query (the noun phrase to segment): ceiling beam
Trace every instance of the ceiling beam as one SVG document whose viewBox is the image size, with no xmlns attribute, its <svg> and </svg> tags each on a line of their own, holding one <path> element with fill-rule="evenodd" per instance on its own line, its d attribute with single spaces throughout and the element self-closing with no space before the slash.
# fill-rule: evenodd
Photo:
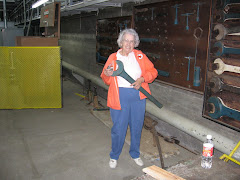
<svg viewBox="0 0 240 180">
<path fill-rule="evenodd" d="M 6 0 L 6 2 L 13 2 L 14 4 L 15 0 Z M 0 0 L 0 2 L 3 2 L 3 0 Z"/>
<path fill-rule="evenodd" d="M 109 1 L 110 0 L 94 0 L 88 1 L 84 0 L 84 1 L 71 5 L 64 7 L 61 8 L 61 11 L 65 11 L 68 10 L 66 11 L 82 8 L 87 7 L 92 5 L 96 5 L 101 3 Z"/>
</svg>

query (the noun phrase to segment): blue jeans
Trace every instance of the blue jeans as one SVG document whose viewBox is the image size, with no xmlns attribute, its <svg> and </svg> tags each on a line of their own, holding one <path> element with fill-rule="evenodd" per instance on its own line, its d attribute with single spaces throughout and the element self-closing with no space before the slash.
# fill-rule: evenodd
<svg viewBox="0 0 240 180">
<path fill-rule="evenodd" d="M 112 149 L 110 153 L 110 158 L 118 160 L 122 150 L 125 140 L 128 124 L 130 128 L 131 142 L 131 143 L 129 152 L 131 157 L 134 159 L 139 157 L 140 155 L 140 142 L 142 129 L 144 120 L 146 103 L 146 99 L 140 100 L 139 91 L 133 88 L 121 88 L 120 86 L 119 90 L 120 98 L 121 110 L 117 110 L 110 108 L 110 112 L 113 123 L 113 126 L 111 130 L 112 145 Z"/>
</svg>

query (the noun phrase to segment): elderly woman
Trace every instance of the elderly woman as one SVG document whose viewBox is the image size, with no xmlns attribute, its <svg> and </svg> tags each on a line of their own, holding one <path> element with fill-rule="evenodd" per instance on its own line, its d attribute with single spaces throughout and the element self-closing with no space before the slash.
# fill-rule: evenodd
<svg viewBox="0 0 240 180">
<path fill-rule="evenodd" d="M 146 55 L 139 50 L 133 49 L 138 46 L 140 41 L 138 35 L 134 29 L 126 29 L 120 32 L 117 42 L 120 48 L 118 51 L 110 55 L 105 65 L 101 74 L 101 77 L 105 83 L 109 86 L 107 102 L 107 106 L 110 107 L 110 111 L 111 117 L 113 124 L 111 131 L 112 145 L 112 149 L 110 153 L 110 159 L 109 164 L 110 168 L 115 168 L 123 147 L 128 126 L 128 124 L 130 128 L 131 140 L 130 150 L 129 151 L 130 155 L 137 165 L 143 166 L 143 162 L 140 157 L 140 142 L 145 113 L 146 100 L 146 96 L 137 90 L 141 87 L 141 86 L 150 93 L 150 91 L 148 83 L 151 83 L 158 75 L 157 71 L 151 61 L 147 57 Z M 123 78 L 119 76 L 115 77 L 111 76 L 117 68 L 116 60 L 121 60 L 124 66 L 124 70 L 136 81 L 132 84 L 131 84 Z"/>
</svg>

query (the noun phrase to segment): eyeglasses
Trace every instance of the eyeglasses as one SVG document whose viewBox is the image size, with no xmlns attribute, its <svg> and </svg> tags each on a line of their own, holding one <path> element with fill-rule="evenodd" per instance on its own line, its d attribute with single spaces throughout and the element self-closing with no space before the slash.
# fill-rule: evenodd
<svg viewBox="0 0 240 180">
<path fill-rule="evenodd" d="M 136 42 L 134 40 L 130 40 L 132 41 L 124 39 L 123 42 L 133 44 Z"/>
</svg>

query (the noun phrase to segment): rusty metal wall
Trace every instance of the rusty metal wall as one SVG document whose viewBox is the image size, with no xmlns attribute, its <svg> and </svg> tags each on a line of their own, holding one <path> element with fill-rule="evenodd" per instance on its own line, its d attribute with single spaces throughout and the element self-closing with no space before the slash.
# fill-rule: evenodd
<svg viewBox="0 0 240 180">
<path fill-rule="evenodd" d="M 153 62 L 159 73 L 157 80 L 175 86 L 203 94 L 206 71 L 208 48 L 208 44 L 210 12 L 210 2 L 206 0 L 196 3 L 189 0 L 183 0 L 179 1 L 161 2 L 135 6 L 133 9 L 133 19 L 131 16 L 100 19 L 97 22 L 97 62 L 104 64 L 108 56 L 119 49 L 116 42 L 118 34 L 122 28 L 131 27 L 135 28 L 139 35 L 140 39 L 139 49 L 143 51 L 149 58 Z"/>
<path fill-rule="evenodd" d="M 213 0 L 212 13 L 212 19 L 210 43 L 210 52 L 208 60 L 208 70 L 206 83 L 206 87 L 204 99 L 204 108 L 203 115 L 217 122 L 221 123 L 234 128 L 240 130 L 240 61 L 240 7 L 239 0 Z"/>
<path fill-rule="evenodd" d="M 112 52 L 116 52 L 118 48 L 116 41 L 119 33 L 122 28 L 131 27 L 135 28 L 139 35 L 141 41 L 139 47 L 149 58 L 153 62 L 159 73 L 156 81 L 201 94 L 204 94 L 204 100 L 203 117 L 207 118 L 236 129 L 240 129 L 240 96 L 239 89 L 240 85 L 239 74 L 240 45 L 239 41 L 240 17 L 239 4 L 237 0 L 218 0 L 193 2 L 189 0 L 182 0 L 180 1 L 171 1 L 140 5 L 133 8 L 133 16 L 120 17 L 100 19 L 97 22 L 97 63 L 104 64 L 107 58 Z M 232 69 L 219 72 L 223 66 Z"/>
<path fill-rule="evenodd" d="M 206 0 L 197 3 L 189 0 L 183 0 L 179 1 L 174 1 L 151 4 L 140 6 L 136 6 L 134 10 L 134 16 L 135 28 L 139 34 L 141 42 L 139 48 L 146 53 L 157 69 L 158 69 L 159 75 L 157 79 L 168 84 L 195 91 L 202 93 L 204 89 L 206 63 L 207 61 L 208 40 L 210 9 L 210 2 Z"/>
<path fill-rule="evenodd" d="M 96 53 L 97 62 L 100 63 L 104 64 L 111 53 L 116 52 L 119 48 L 117 44 L 117 39 L 119 34 L 122 29 L 128 28 L 132 28 L 132 17 L 130 16 L 124 16 L 122 17 L 111 18 L 103 19 L 98 19 L 97 22 L 97 44 L 96 49 L 97 55 Z"/>
</svg>

